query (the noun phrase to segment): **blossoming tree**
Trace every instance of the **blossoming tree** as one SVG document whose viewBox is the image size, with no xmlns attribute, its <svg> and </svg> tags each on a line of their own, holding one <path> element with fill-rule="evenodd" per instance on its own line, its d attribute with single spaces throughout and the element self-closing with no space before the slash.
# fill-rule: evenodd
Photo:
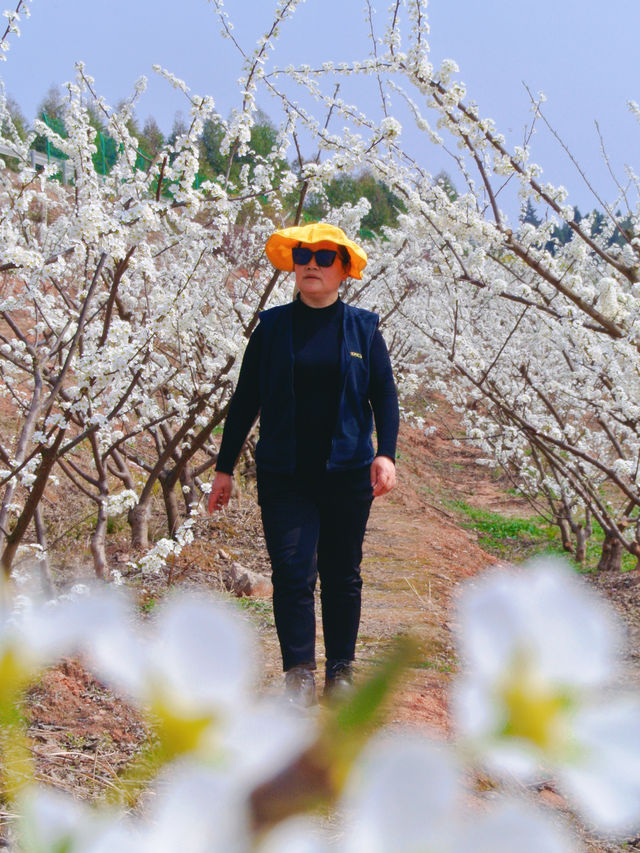
<svg viewBox="0 0 640 853">
<path fill-rule="evenodd" d="M 319 137 L 329 163 L 348 170 L 361 160 L 402 199 L 405 207 L 398 229 L 386 229 L 384 276 L 411 295 L 398 311 L 404 320 L 403 333 L 419 356 L 414 371 L 433 382 L 462 410 L 469 436 L 506 469 L 523 492 L 561 528 L 565 547 L 582 560 L 594 518 L 605 532 L 601 568 L 619 567 L 623 549 L 639 557 L 638 520 L 638 381 L 637 370 L 640 258 L 636 177 L 616 188 L 618 196 L 611 205 L 596 197 L 607 216 L 604 227 L 590 216 L 578 221 L 564 189 L 542 182 L 542 169 L 531 161 L 527 144 L 511 150 L 490 119 L 483 118 L 456 77 L 457 67 L 449 60 L 436 70 L 430 62 L 426 2 L 396 2 L 390 7 L 387 28 L 379 39 L 369 3 L 372 49 L 368 60 L 331 65 L 263 70 L 264 83 L 280 97 L 282 104 Z M 403 99 L 426 142 L 449 148 L 468 190 L 455 198 L 404 151 L 400 127 L 389 108 L 391 94 Z M 380 93 L 381 120 L 374 120 L 335 96 L 334 79 L 356 74 Z M 539 225 L 514 226 L 500 209 L 500 196 L 509 185 L 516 185 L 521 201 L 541 204 L 548 214 Z M 293 102 L 288 83 L 293 83 L 349 123 L 343 134 L 331 133 Z M 543 122 L 542 99 L 532 101 L 534 122 Z M 561 244 L 554 236 L 562 222 L 573 238 Z"/>
<path fill-rule="evenodd" d="M 467 98 L 452 61 L 435 70 L 430 62 L 425 2 L 394 2 L 381 37 L 370 5 L 371 56 L 358 62 L 280 69 L 269 63 L 283 23 L 298 6 L 291 0 L 278 4 L 273 25 L 246 59 L 239 106 L 226 124 L 222 148 L 230 159 L 247 156 L 258 91 L 265 87 L 282 107 L 282 128 L 273 151 L 242 168 L 233 184 L 230 170 L 197 186 L 197 146 L 204 122 L 215 114 L 212 98 L 193 95 L 184 84 L 160 70 L 190 100 L 190 124 L 185 135 L 161 149 L 147 171 L 136 170 L 136 143 L 125 126 L 136 99 L 113 112 L 96 94 L 82 66 L 68 90 L 65 140 L 41 124 L 35 127 L 69 157 L 76 175 L 72 192 L 35 173 L 4 106 L 5 140 L 22 166 L 18 174 L 2 173 L 3 393 L 20 412 L 14 437 L 1 445 L 4 492 L 0 515 L 0 535 L 6 572 L 32 520 L 44 546 L 41 498 L 52 476 L 64 475 L 96 505 L 97 523 L 91 545 L 98 574 L 107 571 L 104 543 L 107 513 L 128 508 L 134 547 L 147 549 L 150 499 L 158 483 L 163 495 L 170 537 L 182 523 L 176 487 L 185 495 L 187 514 L 197 501 L 202 476 L 216 457 L 210 434 L 223 417 L 243 344 L 264 306 L 289 297 L 289 284 L 268 268 L 261 253 L 266 234 L 292 216 L 300 217 L 306 192 L 319 192 L 332 177 L 365 166 L 396 193 L 405 207 L 398 224 L 367 244 L 370 260 L 363 288 L 348 288 L 344 297 L 380 311 L 398 371 L 411 380 L 435 383 L 462 410 L 469 435 L 562 530 L 564 545 L 582 560 L 594 518 L 606 532 L 601 567 L 618 567 L 623 549 L 639 556 L 639 460 L 637 392 L 638 254 L 637 213 L 626 190 L 619 199 L 625 220 L 607 208 L 609 224 L 597 233 L 587 217 L 578 223 L 562 189 L 545 184 L 526 147 L 509 150 L 503 137 Z M 401 126 L 389 107 L 391 93 L 403 99 L 428 144 L 458 143 L 454 159 L 469 190 L 455 198 L 403 149 Z M 112 173 L 102 177 L 92 168 L 93 136 L 84 102 L 102 111 L 121 152 Z M 499 208 L 500 194 L 508 183 L 517 183 L 521 197 L 549 208 L 546 222 L 513 227 Z M 341 98 L 335 82 L 348 73 L 370 81 L 380 95 L 380 117 L 374 120 Z M 283 172 L 284 157 L 297 146 L 299 129 L 312 133 L 320 155 Z M 363 202 L 328 214 L 355 233 L 367 205 Z M 574 239 L 561 245 L 552 236 L 556 222 L 565 221 Z M 313 111 L 291 96 L 292 83 L 317 102 Z M 224 32 L 234 38 L 224 10 L 217 5 Z M 535 120 L 544 120 L 541 103 L 535 102 Z M 345 129 L 335 133 L 336 116 Z"/>
</svg>

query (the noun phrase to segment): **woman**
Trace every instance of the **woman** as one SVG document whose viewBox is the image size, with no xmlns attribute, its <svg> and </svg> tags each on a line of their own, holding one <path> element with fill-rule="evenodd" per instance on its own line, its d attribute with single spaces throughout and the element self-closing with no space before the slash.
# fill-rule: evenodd
<svg viewBox="0 0 640 853">
<path fill-rule="evenodd" d="M 209 502 L 209 512 L 227 505 L 231 493 L 233 468 L 247 434 L 260 412 L 260 435 L 256 450 L 258 498 L 272 570 L 274 615 L 281 648 L 286 689 L 291 699 L 306 706 L 315 702 L 315 635 L 314 588 L 319 574 L 326 662 L 325 693 L 350 687 L 360 614 L 362 544 L 372 499 L 390 491 L 395 485 L 395 448 L 398 426 L 398 403 L 388 353 L 379 330 L 377 314 L 342 303 L 337 292 L 348 275 L 360 279 L 367 260 L 366 252 L 335 226 L 317 223 L 275 231 L 266 244 L 266 255 L 277 269 L 295 272 L 297 296 L 294 302 L 264 311 L 248 343 L 235 392 L 227 416 Z M 374 455 L 372 409 L 375 419 L 378 448 Z"/>
</svg>

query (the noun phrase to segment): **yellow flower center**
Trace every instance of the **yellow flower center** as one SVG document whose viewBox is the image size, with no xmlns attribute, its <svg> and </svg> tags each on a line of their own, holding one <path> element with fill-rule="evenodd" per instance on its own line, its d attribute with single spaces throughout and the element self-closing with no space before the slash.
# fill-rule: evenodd
<svg viewBox="0 0 640 853">
<path fill-rule="evenodd" d="M 198 753 L 202 745 L 202 738 L 205 732 L 216 722 L 212 713 L 199 714 L 191 709 L 178 707 L 169 697 L 158 691 L 150 703 L 150 719 L 158 737 L 163 760 L 171 760 L 182 755 Z"/>
<path fill-rule="evenodd" d="M 500 734 L 507 737 L 524 739 L 548 752 L 557 752 L 566 741 L 566 713 L 571 703 L 565 692 L 551 688 L 541 677 L 534 672 L 531 666 L 520 661 L 513 667 L 500 695 L 505 711 L 505 722 Z"/>
<path fill-rule="evenodd" d="M 7 648 L 0 655 L 0 706 L 7 707 L 14 703 L 17 695 L 27 686 L 30 680 L 35 674 L 35 670 L 31 668 L 23 661 L 19 657 L 13 649 Z"/>
</svg>

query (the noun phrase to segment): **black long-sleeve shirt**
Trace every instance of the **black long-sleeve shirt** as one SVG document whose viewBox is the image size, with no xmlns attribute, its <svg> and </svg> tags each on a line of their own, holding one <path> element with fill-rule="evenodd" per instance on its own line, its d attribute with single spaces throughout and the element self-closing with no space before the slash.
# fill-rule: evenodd
<svg viewBox="0 0 640 853">
<path fill-rule="evenodd" d="M 339 300 L 324 308 L 311 308 L 299 299 L 294 302 L 293 321 L 294 376 L 296 447 L 296 471 L 309 472 L 324 468 L 329 455 L 339 403 L 340 357 L 343 303 Z M 250 337 L 244 356 L 237 385 L 227 415 L 216 470 L 231 474 L 243 444 L 259 412 L 259 392 L 261 329 L 259 324 Z M 394 459 L 399 422 L 397 394 L 388 352 L 382 334 L 377 329 L 371 344 L 370 359 L 369 398 L 373 410 L 378 443 L 377 454 Z"/>
</svg>

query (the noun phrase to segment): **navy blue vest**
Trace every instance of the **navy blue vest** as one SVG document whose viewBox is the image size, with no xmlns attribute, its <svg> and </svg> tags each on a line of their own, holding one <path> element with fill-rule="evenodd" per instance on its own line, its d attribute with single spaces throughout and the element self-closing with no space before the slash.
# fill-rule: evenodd
<svg viewBox="0 0 640 853">
<path fill-rule="evenodd" d="M 294 302 L 261 312 L 260 415 L 260 432 L 256 450 L 256 463 L 266 470 L 283 473 L 294 473 L 296 459 L 293 332 L 292 327 Z M 370 346 L 379 321 L 378 314 L 344 304 L 343 311 L 342 348 L 340 362 L 340 394 L 337 418 L 327 465 L 327 470 L 343 470 L 359 468 L 370 464 L 374 457 L 372 438 L 373 423 L 372 412 L 368 397 Z"/>
</svg>

